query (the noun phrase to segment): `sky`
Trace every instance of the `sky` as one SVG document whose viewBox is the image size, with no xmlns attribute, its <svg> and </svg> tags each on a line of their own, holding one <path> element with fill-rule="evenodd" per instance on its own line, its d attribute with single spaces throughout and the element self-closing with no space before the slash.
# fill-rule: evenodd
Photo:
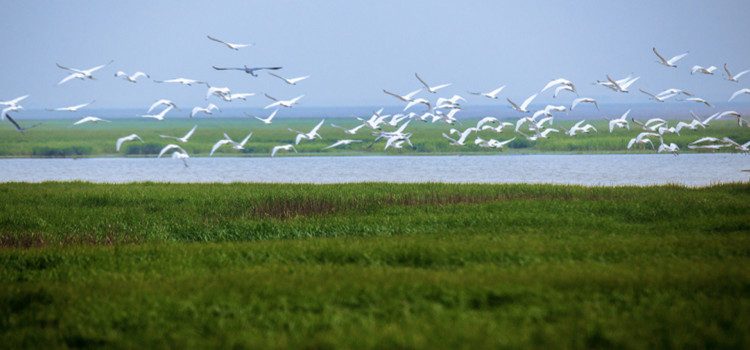
<svg viewBox="0 0 750 350">
<path fill-rule="evenodd" d="M 260 108 L 271 102 L 263 93 L 286 100 L 301 95 L 300 107 L 326 107 L 402 105 L 398 100 L 383 93 L 383 89 L 403 94 L 422 87 L 413 75 L 417 73 L 430 84 L 452 83 L 434 96 L 424 91 L 417 96 L 433 100 L 458 94 L 467 98 L 467 105 L 490 105 L 510 111 L 506 97 L 518 102 L 541 90 L 547 82 L 560 77 L 573 81 L 581 96 L 594 97 L 603 104 L 655 103 L 637 89 L 655 92 L 678 87 L 715 103 L 726 102 L 733 91 L 750 86 L 750 74 L 738 83 L 722 80 L 724 62 L 735 73 L 750 68 L 750 46 L 744 38 L 750 30 L 750 1 L 522 1 L 516 2 L 494 1 L 133 1 L 72 1 L 11 1 L 4 4 L 4 19 L 0 24 L 0 41 L 4 45 L 0 77 L 0 101 L 31 94 L 22 104 L 28 109 L 64 107 L 96 100 L 92 108 L 146 108 L 157 99 L 166 98 L 184 106 L 206 106 L 210 101 L 223 107 Z M 181 77 L 203 80 L 217 87 L 228 87 L 234 92 L 255 92 L 247 101 L 224 102 L 213 97 L 205 99 L 206 87 L 154 83 L 147 79 L 134 84 L 114 77 L 119 69 L 128 73 L 143 71 L 160 80 Z M 257 78 L 238 71 L 214 71 L 212 65 L 228 67 L 255 66 L 283 66 L 277 73 L 287 78 L 311 75 L 293 87 L 263 72 Z M 114 62 L 93 74 L 97 80 L 75 80 L 56 86 L 68 73 L 54 64 L 84 69 L 110 62 Z M 626 95 L 591 83 L 599 80 L 623 78 L 629 74 L 642 77 Z M 538 104 L 569 104 L 576 95 L 567 92 L 553 100 L 550 89 L 534 100 Z M 668 58 L 689 51 L 674 69 L 657 64 L 652 47 Z M 466 91 L 489 91 L 506 84 L 497 101 L 468 95 Z M 233 43 L 255 43 L 236 52 L 206 38 L 207 34 Z M 719 66 L 714 76 L 690 75 L 692 65 Z M 683 106 L 689 103 L 671 100 L 663 106 Z M 709 108 L 695 103 L 689 107 L 705 113 Z M 750 101 L 750 94 L 736 98 L 736 102 Z"/>
</svg>

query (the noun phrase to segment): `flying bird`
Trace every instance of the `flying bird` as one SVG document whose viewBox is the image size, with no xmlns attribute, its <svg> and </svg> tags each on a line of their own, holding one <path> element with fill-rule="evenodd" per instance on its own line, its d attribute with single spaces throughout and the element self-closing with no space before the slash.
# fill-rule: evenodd
<svg viewBox="0 0 750 350">
<path fill-rule="evenodd" d="M 172 105 L 169 105 L 159 113 L 157 114 L 153 114 L 139 115 L 139 117 L 150 118 L 152 118 L 158 120 L 163 120 L 166 114 L 174 108 Z"/>
<path fill-rule="evenodd" d="M 707 68 L 698 65 L 694 65 L 691 69 L 691 73 L 689 74 L 693 75 L 696 73 L 704 74 L 709 75 L 713 75 L 713 71 L 717 69 L 717 67 L 715 66 L 711 66 Z"/>
<path fill-rule="evenodd" d="M 91 102 L 68 107 L 63 107 L 51 109 L 45 109 L 48 111 L 66 111 L 75 112 L 82 108 L 83 108 L 95 102 L 96 101 Z"/>
<path fill-rule="evenodd" d="M 221 111 L 219 107 L 212 103 L 211 103 L 205 108 L 204 108 L 197 106 L 192 109 L 190 116 L 190 118 L 193 118 L 198 112 L 202 112 L 205 114 L 212 115 L 213 110 L 217 110 Z"/>
<path fill-rule="evenodd" d="M 483 93 L 484 92 L 470 92 L 470 91 L 467 93 L 474 95 L 483 96 L 492 99 L 498 99 L 497 94 L 501 92 L 506 86 L 504 85 L 491 91 Z"/>
<path fill-rule="evenodd" d="M 213 41 L 218 42 L 225 45 L 229 48 L 233 50 L 238 51 L 240 48 L 247 47 L 254 45 L 255 44 L 235 44 L 226 42 L 216 38 L 212 37 L 209 35 L 207 35 L 207 38 Z"/>
<path fill-rule="evenodd" d="M 160 105 L 171 106 L 179 111 L 180 110 L 175 103 L 169 100 L 165 99 L 160 99 L 151 105 L 147 112 L 149 114 L 152 110 Z"/>
<path fill-rule="evenodd" d="M 151 77 L 147 74 L 143 72 L 139 71 L 133 74 L 134 75 L 129 75 L 122 71 L 117 71 L 114 76 L 117 77 L 123 77 L 123 79 L 133 83 L 136 83 L 137 78 L 142 77 L 150 78 Z"/>
<path fill-rule="evenodd" d="M 416 72 L 415 74 L 416 78 L 418 79 L 427 90 L 430 93 L 436 93 L 437 90 L 451 85 L 451 83 L 448 83 L 435 86 L 432 87 L 427 84 L 423 79 L 422 80 Z"/>
<path fill-rule="evenodd" d="M 79 125 L 88 122 L 95 122 L 93 123 L 100 122 L 111 122 L 111 121 L 92 116 L 87 116 L 67 127 L 71 127 L 75 125 Z"/>
<path fill-rule="evenodd" d="M 225 144 L 232 144 L 232 149 L 240 150 L 244 149 L 244 146 L 250 138 L 254 132 L 250 132 L 240 143 L 233 141 L 225 132 L 224 134 L 225 138 L 217 142 L 213 147 L 209 155 L 212 156 L 216 150 L 220 147 Z"/>
<path fill-rule="evenodd" d="M 352 143 L 358 142 L 362 142 L 361 140 L 357 140 L 343 139 L 345 140 L 340 140 L 331 145 L 324 148 L 324 149 L 328 149 L 343 145 L 348 145 Z"/>
<path fill-rule="evenodd" d="M 347 129 L 345 128 L 331 123 L 330 125 L 333 127 L 343 130 L 346 134 L 355 135 L 358 130 L 365 126 L 365 124 L 361 124 L 351 129 Z"/>
<path fill-rule="evenodd" d="M 746 70 L 741 72 L 736 75 L 732 75 L 728 69 L 726 63 L 724 65 L 724 69 L 727 74 L 727 78 L 724 78 L 729 81 L 738 82 L 738 79 L 743 75 L 749 72 L 750 72 L 750 70 Z"/>
<path fill-rule="evenodd" d="M 59 85 L 70 80 L 71 79 L 75 78 L 83 80 L 87 78 L 93 80 L 94 80 L 93 73 L 94 72 L 112 63 L 114 61 L 112 60 L 106 64 L 101 65 L 85 70 L 67 67 L 63 66 L 56 62 L 56 64 L 59 68 L 73 72 L 68 76 L 59 82 L 57 85 Z"/>
<path fill-rule="evenodd" d="M 513 109 L 517 110 L 517 111 L 526 113 L 530 112 L 527 108 L 528 106 L 534 98 L 536 98 L 538 94 L 535 93 L 529 97 L 519 106 L 512 101 L 508 98 L 505 99 L 512 105 Z"/>
<path fill-rule="evenodd" d="M 697 97 L 689 97 L 691 98 L 687 98 L 679 100 L 680 101 L 691 101 L 695 102 L 702 103 L 711 108 L 715 107 L 712 104 L 705 100 L 701 98 Z"/>
<path fill-rule="evenodd" d="M 419 89 L 411 92 L 405 95 L 398 95 L 396 94 L 383 89 L 383 92 L 387 94 L 395 97 L 403 101 L 404 102 L 410 102 L 412 101 L 414 96 L 422 90 L 421 88 Z"/>
<path fill-rule="evenodd" d="M 254 72 L 261 70 L 276 70 L 284 68 L 282 67 L 249 67 L 245 66 L 240 68 L 232 67 L 221 67 L 211 66 L 216 70 L 237 70 L 242 71 L 253 76 L 254 77 L 258 77 L 258 75 Z"/>
<path fill-rule="evenodd" d="M 746 88 L 743 88 L 733 93 L 729 100 L 727 101 L 731 101 L 736 97 L 742 94 L 750 94 L 750 89 Z"/>
<path fill-rule="evenodd" d="M 186 154 L 188 153 L 183 149 L 183 148 L 178 145 L 174 144 L 169 144 L 163 148 L 162 149 L 159 154 L 157 158 L 160 158 L 163 154 L 172 149 L 176 149 Z"/>
<path fill-rule="evenodd" d="M 570 110 L 572 111 L 579 103 L 592 103 L 596 106 L 597 110 L 600 110 L 597 102 L 595 99 L 587 97 L 583 97 L 573 100 Z"/>
<path fill-rule="evenodd" d="M 11 106 L 17 106 L 19 102 L 29 97 L 31 95 L 24 95 L 11 100 L 5 101 L 0 101 L 0 105 Z"/>
<path fill-rule="evenodd" d="M 188 141 L 188 140 L 192 135 L 197 128 L 199 126 L 196 124 L 187 134 L 180 138 L 172 136 L 164 135 L 160 135 L 160 137 L 165 138 L 169 138 L 174 139 L 183 143 L 189 142 Z"/>
<path fill-rule="evenodd" d="M 116 151 L 119 152 L 122 144 L 127 141 L 132 141 L 136 139 L 140 140 L 141 142 L 145 142 L 136 134 L 132 134 L 127 136 L 117 139 L 116 146 Z"/>
<path fill-rule="evenodd" d="M 270 75 L 278 78 L 290 85 L 296 85 L 297 82 L 301 81 L 310 77 L 309 75 L 295 78 L 288 79 L 278 75 L 271 72 L 268 72 Z"/>
<path fill-rule="evenodd" d="M 278 109 L 277 109 L 273 111 L 269 117 L 265 118 L 266 119 L 256 116 L 255 116 L 245 112 L 246 115 L 257 119 L 267 125 L 270 125 L 272 122 L 272 120 L 275 116 L 278 111 Z"/>
<path fill-rule="evenodd" d="M 549 82 L 541 91 L 542 92 L 546 91 L 547 89 L 557 85 L 563 84 L 569 86 L 572 90 L 570 91 L 576 92 L 575 88 L 572 82 L 566 79 L 562 78 L 558 78 Z"/>
<path fill-rule="evenodd" d="M 266 97 L 274 101 L 276 101 L 264 107 L 264 109 L 267 109 L 271 107 L 278 106 L 282 106 L 284 107 L 291 108 L 293 104 L 298 104 L 298 100 L 305 96 L 301 95 L 294 98 L 290 100 L 279 100 L 267 94 L 264 94 Z"/>
<path fill-rule="evenodd" d="M 292 144 L 288 144 L 286 145 L 281 145 L 273 147 L 271 154 L 271 157 L 274 157 L 275 153 L 280 150 L 287 150 L 285 151 L 293 150 L 296 154 L 297 152 L 297 151 Z"/>
<path fill-rule="evenodd" d="M 183 78 L 173 78 L 175 79 L 161 80 L 154 80 L 154 82 L 159 83 L 179 83 L 187 86 L 191 86 L 194 84 L 204 84 L 208 87 L 208 83 L 201 81 L 191 79 Z"/>
<path fill-rule="evenodd" d="M 295 140 L 295 144 L 299 144 L 300 141 L 304 139 L 305 140 L 312 140 L 316 137 L 317 137 L 321 139 L 323 138 L 318 134 L 318 131 L 323 124 L 325 120 L 326 119 L 322 119 L 310 132 L 306 133 L 301 132 L 290 128 L 287 130 L 294 132 L 298 134 Z"/>
<path fill-rule="evenodd" d="M 688 52 L 675 56 L 667 60 L 658 53 L 655 47 L 654 46 L 653 51 L 657 56 L 660 59 L 657 62 L 668 67 L 672 67 L 674 68 L 678 67 L 675 64 L 676 62 L 684 57 L 688 54 Z"/>
</svg>

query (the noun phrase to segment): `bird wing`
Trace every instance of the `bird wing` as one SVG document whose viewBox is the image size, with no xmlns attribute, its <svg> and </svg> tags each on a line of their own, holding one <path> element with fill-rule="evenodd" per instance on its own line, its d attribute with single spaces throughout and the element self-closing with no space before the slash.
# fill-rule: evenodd
<svg viewBox="0 0 750 350">
<path fill-rule="evenodd" d="M 338 141 L 331 145 L 324 148 L 324 149 L 328 149 L 341 145 L 345 143 L 345 140 L 341 140 L 339 141 Z"/>
<path fill-rule="evenodd" d="M 295 78 L 289 79 L 290 82 L 294 84 L 295 83 L 301 81 L 310 77 L 309 74 L 308 76 L 304 76 Z"/>
<path fill-rule="evenodd" d="M 686 56 L 689 53 L 684 53 L 673 57 L 669 60 L 667 62 L 668 64 L 673 65 L 674 65 L 674 63 Z"/>
<path fill-rule="evenodd" d="M 229 45 L 225 42 L 219 39 L 211 37 L 210 35 L 207 35 L 207 38 L 213 41 L 215 41 L 223 44 L 228 46 Z"/>
<path fill-rule="evenodd" d="M 543 92 L 549 88 L 551 87 L 562 83 L 563 79 L 555 79 L 546 84 L 545 87 L 540 91 Z"/>
<path fill-rule="evenodd" d="M 750 70 L 746 70 L 744 71 L 743 71 L 734 76 L 734 79 L 737 80 L 743 75 L 744 75 L 750 72 Z"/>
<path fill-rule="evenodd" d="M 242 146 L 244 146 L 250 138 L 252 136 L 253 132 L 250 132 L 240 143 L 239 145 Z"/>
<path fill-rule="evenodd" d="M 411 100 L 413 96 L 420 92 L 422 90 L 421 88 L 416 90 L 415 90 L 411 92 L 404 96 L 402 97 L 407 100 Z"/>
<path fill-rule="evenodd" d="M 83 73 L 83 71 L 78 69 L 67 67 L 63 66 L 58 63 L 56 63 L 57 66 L 62 69 L 72 71 L 78 73 Z"/>
<path fill-rule="evenodd" d="M 174 144 L 170 144 L 166 146 L 165 146 L 160 152 L 157 158 L 159 158 L 165 153 L 171 149 L 172 149 L 176 148 L 184 152 L 186 151 L 179 146 L 179 145 Z"/>
<path fill-rule="evenodd" d="M 733 99 L 741 94 L 748 93 L 750 93 L 750 89 L 744 88 L 745 89 L 741 89 L 733 93 L 729 100 L 727 101 L 732 101 Z"/>
<path fill-rule="evenodd" d="M 457 144 L 457 141 L 444 133 L 442 133 L 442 136 L 448 140 L 455 144 L 456 142 Z"/>
<path fill-rule="evenodd" d="M 198 125 L 197 124 L 182 138 L 186 140 L 190 138 L 196 129 L 197 129 Z"/>
<path fill-rule="evenodd" d="M 322 119 L 310 132 L 310 134 L 313 134 L 317 133 L 317 132 L 323 124 L 325 120 L 326 119 Z"/>
<path fill-rule="evenodd" d="M 77 78 L 82 78 L 84 77 L 83 74 L 76 72 L 74 73 L 72 73 L 64 78 L 59 82 L 58 81 L 57 85 L 60 85 L 72 79 Z"/>
<path fill-rule="evenodd" d="M 656 47 L 652 47 L 653 51 L 662 62 L 662 63 L 667 64 L 666 58 L 665 60 L 660 54 L 659 54 L 655 48 Z"/>
<path fill-rule="evenodd" d="M 277 101 L 278 103 L 279 100 L 273 97 L 269 96 L 269 95 L 264 93 L 265 96 L 270 99 L 274 101 Z"/>
<path fill-rule="evenodd" d="M 268 72 L 269 75 L 276 77 L 286 82 L 291 84 L 290 80 L 289 80 L 278 75 L 271 72 Z"/>
<path fill-rule="evenodd" d="M 210 153 L 210 156 L 212 156 L 216 150 L 220 147 L 225 144 L 231 143 L 232 141 L 227 139 L 223 139 L 214 144 Z"/>
<path fill-rule="evenodd" d="M 504 85 L 488 93 L 486 94 L 490 96 L 495 96 L 500 92 L 507 86 Z"/>
<path fill-rule="evenodd" d="M 536 98 L 538 94 L 535 93 L 526 99 L 521 106 L 522 107 L 520 108 L 525 110 L 531 102 L 532 100 Z"/>
<path fill-rule="evenodd" d="M 515 108 L 515 109 L 520 111 L 520 107 L 511 100 L 508 98 L 505 99 Z"/>
<path fill-rule="evenodd" d="M 429 85 L 420 78 L 416 72 L 415 74 L 416 78 L 421 82 L 423 86 L 429 90 L 430 89 Z"/>
</svg>

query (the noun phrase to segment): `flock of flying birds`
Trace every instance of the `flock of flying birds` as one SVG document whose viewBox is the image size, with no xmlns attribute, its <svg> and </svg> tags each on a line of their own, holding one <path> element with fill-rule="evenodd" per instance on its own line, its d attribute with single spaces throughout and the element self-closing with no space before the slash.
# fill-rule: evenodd
<svg viewBox="0 0 750 350">
<path fill-rule="evenodd" d="M 571 111 L 580 104 L 587 103 L 599 109 L 598 101 L 589 97 L 576 97 L 569 107 L 562 105 L 548 105 L 543 109 L 533 111 L 528 108 L 537 95 L 548 90 L 553 91 L 553 98 L 567 92 L 578 95 L 574 83 L 560 77 L 549 82 L 538 92 L 525 99 L 520 105 L 506 97 L 511 107 L 523 115 L 514 124 L 489 116 L 482 119 L 474 126 L 461 130 L 453 128 L 441 135 L 453 146 L 465 146 L 473 133 L 475 146 L 491 148 L 502 148 L 520 136 L 532 141 L 548 137 L 553 133 L 562 133 L 571 137 L 581 133 L 599 132 L 594 126 L 582 119 L 570 128 L 553 129 L 554 113 Z M 351 129 L 329 124 L 349 135 L 355 135 L 363 128 L 370 129 L 375 137 L 373 144 L 383 139 L 386 147 L 401 148 L 405 142 L 414 148 L 410 139 L 412 134 L 405 129 L 413 121 L 450 124 L 461 124 L 456 117 L 465 98 L 459 95 L 448 98 L 438 98 L 434 103 L 417 95 L 424 90 L 431 94 L 452 84 L 430 85 L 415 72 L 416 78 L 422 87 L 403 95 L 386 90 L 382 91 L 404 103 L 403 113 L 385 115 L 382 108 L 367 119 L 356 117 L 360 124 Z M 629 110 L 618 118 L 609 119 L 609 133 L 620 127 L 630 129 L 630 121 L 645 130 L 628 142 L 628 149 L 637 144 L 649 145 L 658 152 L 670 152 L 677 154 L 679 147 L 674 143 L 665 144 L 663 135 L 673 133 L 679 134 L 684 129 L 706 128 L 710 122 L 727 117 L 736 117 L 738 125 L 750 127 L 750 122 L 735 111 L 722 111 L 702 119 L 691 111 L 691 123 L 679 122 L 671 127 L 665 119 L 655 118 L 644 121 L 628 118 Z M 227 87 L 214 87 L 203 81 L 183 78 L 153 81 L 157 83 L 168 83 L 207 86 L 206 99 L 214 95 L 224 101 L 245 100 L 256 93 L 234 93 Z M 709 149 L 732 148 L 743 153 L 750 152 L 750 141 L 740 144 L 728 138 L 703 137 L 687 145 L 692 149 Z M 700 103 L 713 108 L 711 103 L 684 90 L 672 88 L 656 93 L 639 90 L 657 103 L 678 96 L 687 96 L 679 100 Z M 213 67 L 216 71 L 235 70 L 257 77 L 262 70 L 292 86 L 310 77 L 286 78 L 273 72 L 283 68 L 278 66 L 262 67 Z M 294 142 L 273 147 L 271 157 L 281 150 L 298 152 L 294 146 L 305 140 L 323 139 L 318 132 L 324 124 L 324 118 L 308 132 L 287 129 L 295 135 Z M 20 133 L 39 124 L 20 126 L 10 113 L 24 109 L 19 103 L 30 95 L 26 95 L 7 101 L 0 101 L 3 108 L 0 118 L 9 120 Z M 271 124 L 280 107 L 293 108 L 304 95 L 284 100 L 264 94 L 271 102 L 264 109 L 278 107 L 266 118 L 244 113 L 267 125 Z M 153 103 L 141 117 L 163 120 L 171 110 L 180 110 L 173 101 L 161 99 Z M 640 78 L 630 75 L 617 81 L 609 77 L 595 83 L 618 93 L 628 93 L 630 86 Z M 85 70 L 56 65 L 69 73 L 57 85 L 63 84 L 74 79 L 94 79 L 93 73 L 109 65 L 111 62 Z M 242 150 L 252 135 L 251 131 L 241 142 L 234 141 L 226 134 L 212 146 L 210 157 L 222 146 L 230 144 L 233 149 Z M 163 147 L 158 157 L 172 151 L 172 158 L 179 158 L 187 165 L 188 152 L 176 143 L 171 143 Z M 502 141 L 490 138 L 486 140 L 475 135 L 480 131 L 503 133 L 507 128 L 519 135 Z M 137 72 L 131 75 L 118 70 L 114 76 L 135 84 L 141 78 L 150 79 L 150 75 L 143 72 Z M 666 59 L 653 48 L 658 63 L 676 69 L 676 63 L 688 54 L 685 53 Z M 211 102 L 207 107 L 196 106 L 191 110 L 190 119 L 202 113 L 209 115 L 220 108 Z M 497 100 L 505 85 L 488 92 L 468 91 L 471 95 Z M 186 144 L 199 126 L 195 126 L 182 137 L 164 135 L 160 137 Z M 690 71 L 691 75 L 700 74 L 713 75 L 717 66 L 703 67 L 695 64 Z M 733 75 L 724 63 L 725 80 L 737 83 L 750 69 Z M 234 44 L 208 36 L 209 40 L 215 41 L 235 51 L 254 44 Z M 119 152 L 124 142 L 142 140 L 136 133 L 117 139 L 115 148 Z M 323 149 L 328 149 L 364 141 L 357 139 L 341 139 Z M 93 102 L 47 110 L 77 112 Z M 111 122 L 94 116 L 86 116 L 68 127 L 91 122 Z M 730 102 L 741 95 L 750 94 L 750 89 L 744 88 L 732 93 Z M 424 108 L 422 112 L 405 112 L 416 106 Z M 398 128 L 394 131 L 383 131 L 382 126 Z M 658 139 L 660 143 L 658 147 L 653 143 Z M 159 108 L 158 113 L 151 113 Z"/>
</svg>

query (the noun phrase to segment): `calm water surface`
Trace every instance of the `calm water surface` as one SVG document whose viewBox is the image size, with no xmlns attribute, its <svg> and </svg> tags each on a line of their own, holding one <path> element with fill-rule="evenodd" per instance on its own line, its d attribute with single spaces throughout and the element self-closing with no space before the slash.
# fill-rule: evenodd
<svg viewBox="0 0 750 350">
<path fill-rule="evenodd" d="M 669 154 L 619 155 L 508 155 L 486 156 L 386 156 L 318 157 L 240 158 L 192 158 L 187 160 L 189 167 L 185 167 L 180 159 L 130 158 L 51 159 L 0 159 L 0 182 L 84 181 L 110 183 L 140 182 L 145 181 L 191 183 L 226 182 L 336 183 L 361 182 L 439 182 L 462 183 L 546 183 L 606 186 L 615 185 L 644 185 L 674 183 L 690 186 L 701 186 L 719 183 L 750 180 L 750 172 L 741 172 L 750 168 L 750 157 L 738 154 L 683 154 L 676 156 Z"/>
</svg>

